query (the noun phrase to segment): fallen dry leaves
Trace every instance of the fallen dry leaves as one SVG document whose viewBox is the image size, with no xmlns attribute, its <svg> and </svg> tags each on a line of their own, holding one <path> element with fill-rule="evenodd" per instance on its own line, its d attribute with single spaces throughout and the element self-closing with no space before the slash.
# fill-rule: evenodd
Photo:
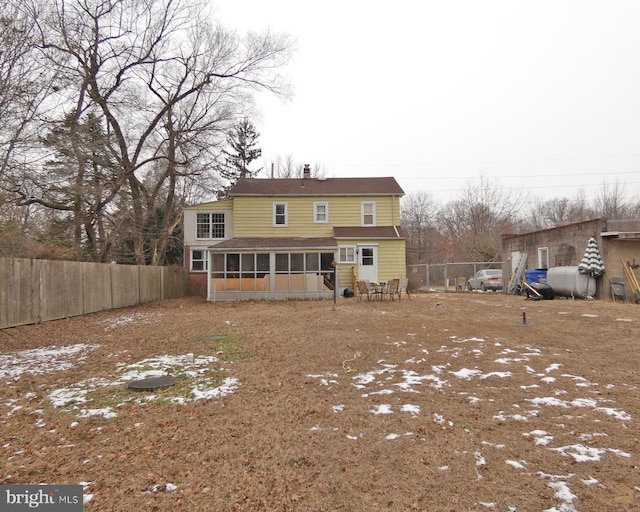
<svg viewBox="0 0 640 512">
<path fill-rule="evenodd" d="M 1 398 L 2 483 L 87 483 L 85 493 L 93 495 L 84 510 L 117 511 L 321 511 L 422 510 L 426 511 L 539 510 L 623 511 L 640 509 L 639 447 L 640 374 L 637 370 L 640 306 L 599 301 L 525 301 L 523 297 L 460 292 L 415 295 L 409 300 L 370 303 L 340 298 L 335 306 L 332 301 L 223 303 L 213 304 L 197 299 L 178 300 L 0 331 L 2 354 L 46 346 L 98 345 L 66 370 L 6 379 Z M 158 401 L 116 403 L 117 418 L 76 418 L 73 407 L 52 408 L 48 393 L 92 378 L 116 379 L 119 366 L 166 354 L 177 355 L 219 354 L 219 378 L 236 377 L 241 386 L 227 397 L 176 404 Z M 598 451 L 598 460 L 579 462 L 578 446 Z M 536 398 L 556 399 L 556 406 L 535 403 Z M 531 325 L 521 326 L 523 311 Z M 118 398 L 128 394 L 119 385 Z M 567 501 L 564 489 L 576 496 Z M 622 411 L 632 419 L 619 419 Z"/>
</svg>

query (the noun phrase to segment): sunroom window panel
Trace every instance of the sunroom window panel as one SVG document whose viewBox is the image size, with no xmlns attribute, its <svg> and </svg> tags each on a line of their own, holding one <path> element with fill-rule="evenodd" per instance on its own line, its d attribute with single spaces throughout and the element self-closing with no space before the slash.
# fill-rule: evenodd
<svg viewBox="0 0 640 512">
<path fill-rule="evenodd" d="M 306 259 L 306 270 L 309 271 L 318 271 L 319 269 L 319 257 L 318 253 L 308 253 L 305 255 Z"/>
<path fill-rule="evenodd" d="M 211 267 L 212 272 L 224 272 L 224 254 L 220 254 L 216 253 L 211 255 L 211 261 L 212 269 Z"/>
<path fill-rule="evenodd" d="M 280 254 L 276 254 L 276 272 L 288 272 L 289 270 L 289 254 L 286 254 L 282 253 Z"/>
<path fill-rule="evenodd" d="M 268 254 L 260 253 L 256 255 L 257 263 L 257 270 L 261 272 L 269 272 L 270 268 L 270 255 Z"/>
<path fill-rule="evenodd" d="M 253 254 L 242 254 L 241 259 L 241 265 L 242 271 L 254 271 L 255 269 L 255 255 Z"/>
<path fill-rule="evenodd" d="M 304 272 L 304 254 L 300 253 L 291 253 L 291 272 Z"/>
</svg>

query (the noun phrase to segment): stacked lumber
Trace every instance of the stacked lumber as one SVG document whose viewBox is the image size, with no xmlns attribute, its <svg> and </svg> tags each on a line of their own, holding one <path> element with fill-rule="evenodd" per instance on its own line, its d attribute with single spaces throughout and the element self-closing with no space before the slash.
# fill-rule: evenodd
<svg viewBox="0 0 640 512">
<path fill-rule="evenodd" d="M 632 267 L 627 261 L 626 263 L 622 257 L 621 259 L 622 265 L 625 278 L 636 300 L 636 303 L 640 303 L 640 288 L 639 284 Z"/>
</svg>

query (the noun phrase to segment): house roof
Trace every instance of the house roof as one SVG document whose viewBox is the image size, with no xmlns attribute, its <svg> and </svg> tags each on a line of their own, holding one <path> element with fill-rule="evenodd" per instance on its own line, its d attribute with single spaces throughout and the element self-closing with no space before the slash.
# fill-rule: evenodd
<svg viewBox="0 0 640 512">
<path fill-rule="evenodd" d="M 598 218 L 592 219 L 556 226 L 549 228 L 522 233 L 513 233 L 503 234 L 500 236 L 504 239 L 508 239 L 522 237 L 540 233 L 566 230 L 567 228 L 584 226 L 590 224 L 594 224 L 601 223 L 606 224 L 607 220 L 603 216 Z"/>
<path fill-rule="evenodd" d="M 399 227 L 391 226 L 357 226 L 353 227 L 333 227 L 335 239 L 342 239 L 346 238 L 353 239 L 370 239 L 374 238 L 381 239 L 397 239 L 404 238 L 404 232 Z"/>
<path fill-rule="evenodd" d="M 297 249 L 314 250 L 327 250 L 334 251 L 337 247 L 337 243 L 335 239 L 330 237 L 294 237 L 286 238 L 264 237 L 253 237 L 249 238 L 232 238 L 207 248 L 211 252 L 247 251 L 264 250 L 293 250 Z"/>
<path fill-rule="evenodd" d="M 220 209 L 226 208 L 231 210 L 233 207 L 233 199 L 221 199 L 219 200 L 215 200 L 188 206 L 184 207 L 185 210 L 197 210 L 213 208 Z"/>
<path fill-rule="evenodd" d="M 404 195 L 404 191 L 393 177 L 373 177 L 371 178 L 307 178 L 283 179 L 240 178 L 236 184 L 229 192 L 230 197 L 245 196 L 343 196 L 366 195 Z"/>
</svg>

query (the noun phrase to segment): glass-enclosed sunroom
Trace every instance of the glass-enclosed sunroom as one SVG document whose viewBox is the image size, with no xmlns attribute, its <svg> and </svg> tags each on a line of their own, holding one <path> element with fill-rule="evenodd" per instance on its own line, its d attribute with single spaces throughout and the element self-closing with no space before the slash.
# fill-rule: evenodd
<svg viewBox="0 0 640 512">
<path fill-rule="evenodd" d="M 337 243 L 334 238 L 299 238 L 233 238 L 208 248 L 209 257 L 208 274 L 208 300 L 213 301 L 247 300 L 251 299 L 328 298 L 332 297 L 334 287 L 339 283 L 334 283 L 334 263 L 336 259 Z"/>
</svg>

